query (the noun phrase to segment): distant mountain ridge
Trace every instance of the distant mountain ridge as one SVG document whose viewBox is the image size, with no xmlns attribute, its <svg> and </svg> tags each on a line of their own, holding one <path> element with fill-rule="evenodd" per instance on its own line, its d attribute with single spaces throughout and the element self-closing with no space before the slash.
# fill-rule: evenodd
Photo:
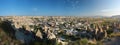
<svg viewBox="0 0 120 45">
<path fill-rule="evenodd" d="M 120 15 L 114 15 L 116 16 L 111 16 L 111 18 L 120 18 Z"/>
</svg>

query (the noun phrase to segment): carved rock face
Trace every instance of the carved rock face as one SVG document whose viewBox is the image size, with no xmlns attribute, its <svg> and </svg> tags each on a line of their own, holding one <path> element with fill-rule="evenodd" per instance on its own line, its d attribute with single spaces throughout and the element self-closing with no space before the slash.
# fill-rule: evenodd
<svg viewBox="0 0 120 45">
<path fill-rule="evenodd" d="M 49 32 L 48 33 L 47 38 L 50 39 L 55 39 L 56 37 L 53 33 Z"/>
<path fill-rule="evenodd" d="M 43 39 L 42 34 L 39 30 L 38 30 L 36 34 L 36 36 L 42 39 Z"/>
</svg>

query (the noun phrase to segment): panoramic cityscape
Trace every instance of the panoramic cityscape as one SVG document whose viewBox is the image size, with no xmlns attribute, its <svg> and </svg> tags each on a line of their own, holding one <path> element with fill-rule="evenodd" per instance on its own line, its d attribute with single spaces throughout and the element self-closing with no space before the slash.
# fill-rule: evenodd
<svg viewBox="0 0 120 45">
<path fill-rule="evenodd" d="M 120 45 L 120 7 L 120 0 L 0 0 L 0 45 Z"/>
</svg>

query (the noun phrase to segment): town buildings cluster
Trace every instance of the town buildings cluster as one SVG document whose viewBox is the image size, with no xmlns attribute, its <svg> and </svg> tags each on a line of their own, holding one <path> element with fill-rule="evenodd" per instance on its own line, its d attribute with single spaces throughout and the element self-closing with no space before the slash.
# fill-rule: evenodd
<svg viewBox="0 0 120 45">
<path fill-rule="evenodd" d="M 92 43 L 93 43 L 97 44 L 94 42 L 98 41 L 105 40 L 109 37 L 111 36 L 108 34 L 113 33 L 119 33 L 120 29 L 120 20 L 113 18 L 98 18 L 84 17 L 80 17 L 64 16 L 7 16 L 5 17 L 1 17 L 1 20 L 7 20 L 12 22 L 11 24 L 12 26 L 16 31 L 15 35 L 18 40 L 22 40 L 20 41 L 24 43 L 29 43 L 31 41 L 36 39 L 33 38 L 35 38 L 33 34 L 31 33 L 34 32 L 35 34 L 35 36 L 39 37 L 41 39 L 49 39 L 47 40 L 55 39 L 57 43 L 58 42 L 63 44 L 61 45 L 69 45 L 69 43 L 74 42 L 77 40 L 82 40 L 80 39 L 86 38 L 90 41 L 87 42 Z M 25 31 L 26 30 L 28 31 Z"/>
</svg>

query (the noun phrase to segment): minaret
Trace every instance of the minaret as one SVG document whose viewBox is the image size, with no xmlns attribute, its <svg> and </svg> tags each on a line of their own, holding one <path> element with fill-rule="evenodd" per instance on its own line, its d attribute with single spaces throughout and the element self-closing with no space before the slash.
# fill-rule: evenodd
<svg viewBox="0 0 120 45">
<path fill-rule="evenodd" d="M 97 28 L 96 27 L 95 23 L 94 25 L 93 23 L 93 29 Z"/>
</svg>

